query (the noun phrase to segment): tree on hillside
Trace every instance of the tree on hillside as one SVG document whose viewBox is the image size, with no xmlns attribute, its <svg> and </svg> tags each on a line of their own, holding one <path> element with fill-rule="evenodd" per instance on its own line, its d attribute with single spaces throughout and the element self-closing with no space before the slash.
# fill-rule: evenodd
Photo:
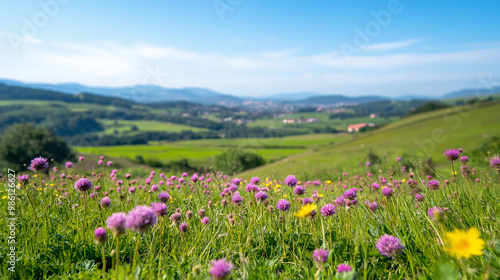
<svg viewBox="0 0 500 280">
<path fill-rule="evenodd" d="M 69 146 L 60 138 L 47 128 L 43 128 L 37 127 L 33 124 L 17 124 L 6 129 L 0 139 L 0 164 L 5 168 L 9 168 L 18 171 L 26 171 L 27 166 L 22 166 L 25 164 L 29 165 L 30 161 L 34 158 L 40 156 L 45 157 L 56 162 L 63 162 L 66 160 L 74 160 L 75 156 Z"/>
<path fill-rule="evenodd" d="M 230 149 L 223 152 L 215 157 L 215 165 L 216 171 L 221 171 L 228 174 L 232 174 L 242 172 L 242 171 L 257 167 L 265 164 L 264 158 L 260 155 L 256 153 L 239 149 Z"/>
</svg>

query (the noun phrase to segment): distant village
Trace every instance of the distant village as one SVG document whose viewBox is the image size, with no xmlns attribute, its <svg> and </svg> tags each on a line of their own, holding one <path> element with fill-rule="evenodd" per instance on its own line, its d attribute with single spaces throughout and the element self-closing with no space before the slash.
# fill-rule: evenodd
<svg viewBox="0 0 500 280">
<path fill-rule="evenodd" d="M 317 118 L 312 118 L 306 119 L 300 118 L 302 119 L 283 119 L 283 123 L 286 124 L 304 123 L 320 123 L 320 120 L 316 119 Z"/>
</svg>

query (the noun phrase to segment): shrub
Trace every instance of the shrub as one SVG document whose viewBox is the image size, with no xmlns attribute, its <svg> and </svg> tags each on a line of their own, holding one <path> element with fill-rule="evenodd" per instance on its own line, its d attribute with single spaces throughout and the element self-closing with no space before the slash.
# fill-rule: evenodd
<svg viewBox="0 0 500 280">
<path fill-rule="evenodd" d="M 45 157 L 56 162 L 62 162 L 75 159 L 75 155 L 65 141 L 60 138 L 47 128 L 41 128 L 31 124 L 17 124 L 8 128 L 4 133 L 0 139 L 0 165 L 20 171 L 25 171 L 26 169 L 22 164 L 29 164 L 32 159 L 39 156 Z"/>
<path fill-rule="evenodd" d="M 223 152 L 215 157 L 215 167 L 217 171 L 221 171 L 229 174 L 238 173 L 243 171 L 261 166 L 265 164 L 264 158 L 260 155 L 254 152 L 247 151 L 239 149 L 230 149 Z"/>
</svg>

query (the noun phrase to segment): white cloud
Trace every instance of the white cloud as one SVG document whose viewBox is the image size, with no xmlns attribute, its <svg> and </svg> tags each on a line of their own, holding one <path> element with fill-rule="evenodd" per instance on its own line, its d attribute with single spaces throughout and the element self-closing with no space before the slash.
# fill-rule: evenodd
<svg viewBox="0 0 500 280">
<path fill-rule="evenodd" d="M 420 39 L 409 39 L 409 40 L 394 42 L 387 43 L 373 44 L 362 48 L 363 51 L 381 52 L 385 52 L 399 49 L 406 48 L 412 46 L 421 41 Z"/>
<path fill-rule="evenodd" d="M 286 50 L 274 52 L 262 52 L 262 57 L 272 59 L 278 58 L 289 57 L 293 54 L 297 52 L 297 50 L 295 49 L 288 49 L 290 50 Z"/>
<path fill-rule="evenodd" d="M 34 44 L 20 55 L 10 55 L 8 50 L 0 51 L 1 68 L 0 77 L 36 82 L 77 82 L 91 85 L 106 86 L 121 86 L 141 83 L 148 72 L 148 67 L 168 72 L 170 76 L 158 84 L 167 87 L 186 87 L 190 86 L 205 87 L 232 94 L 251 95 L 259 95 L 280 92 L 309 91 L 318 91 L 326 93 L 379 94 L 407 94 L 413 92 L 402 92 L 402 88 L 411 86 L 410 91 L 416 91 L 432 84 L 435 91 L 450 88 L 455 89 L 477 80 L 477 75 L 481 73 L 500 74 L 500 45 L 496 44 L 458 51 L 439 53 L 391 53 L 390 51 L 407 47 L 419 42 L 416 38 L 404 41 L 374 45 L 359 55 L 350 57 L 349 62 L 340 52 L 300 55 L 297 49 L 286 49 L 278 51 L 229 55 L 222 53 L 206 53 L 142 43 L 124 46 L 111 42 L 106 42 L 96 45 L 69 43 L 54 43 Z"/>
<path fill-rule="evenodd" d="M 26 43 L 31 44 L 43 44 L 43 41 L 39 39 L 32 36 L 28 36 L 24 37 Z"/>
</svg>

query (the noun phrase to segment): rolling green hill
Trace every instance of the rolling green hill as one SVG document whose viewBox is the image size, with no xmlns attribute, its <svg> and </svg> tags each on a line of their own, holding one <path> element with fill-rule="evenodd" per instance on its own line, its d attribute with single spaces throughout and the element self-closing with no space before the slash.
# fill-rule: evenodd
<svg viewBox="0 0 500 280">
<path fill-rule="evenodd" d="M 268 161 L 273 161 L 282 159 L 289 156 L 305 152 L 312 148 L 331 145 L 350 138 L 352 135 L 340 134 L 316 134 L 314 135 L 303 135 L 278 138 L 260 138 L 238 139 L 212 139 L 196 140 L 173 142 L 165 144 L 156 141 L 146 145 L 100 146 L 102 147 L 74 147 L 78 152 L 85 155 L 91 154 L 111 156 L 121 158 L 135 159 L 139 155 L 146 159 L 154 159 L 166 163 L 183 159 L 187 159 L 193 164 L 200 167 L 212 165 L 214 156 L 220 153 L 226 148 L 243 148 L 253 150 L 264 157 Z"/>
<path fill-rule="evenodd" d="M 207 129 L 201 128 L 185 125 L 165 122 L 153 121 L 146 121 L 140 120 L 136 121 L 118 120 L 99 120 L 105 129 L 103 133 L 110 135 L 116 134 L 123 135 L 127 135 L 140 133 L 142 131 L 165 132 L 178 132 L 190 130 L 195 132 L 198 131 L 210 131 Z"/>
<path fill-rule="evenodd" d="M 326 176 L 338 177 L 338 172 L 349 172 L 351 168 L 360 168 L 359 163 L 367 161 L 367 155 L 371 149 L 380 157 L 386 157 L 395 161 L 396 157 L 404 155 L 408 158 L 416 158 L 422 160 L 431 158 L 435 161 L 443 162 L 442 153 L 449 148 L 463 148 L 466 152 L 476 148 L 490 136 L 500 136 L 500 102 L 495 101 L 473 106 L 455 107 L 412 116 L 374 131 L 359 135 L 351 140 L 345 141 L 336 145 L 323 148 L 316 151 L 310 151 L 284 159 L 266 166 L 245 172 L 242 176 L 276 176 L 281 177 L 291 174 L 303 177 Z"/>
</svg>

